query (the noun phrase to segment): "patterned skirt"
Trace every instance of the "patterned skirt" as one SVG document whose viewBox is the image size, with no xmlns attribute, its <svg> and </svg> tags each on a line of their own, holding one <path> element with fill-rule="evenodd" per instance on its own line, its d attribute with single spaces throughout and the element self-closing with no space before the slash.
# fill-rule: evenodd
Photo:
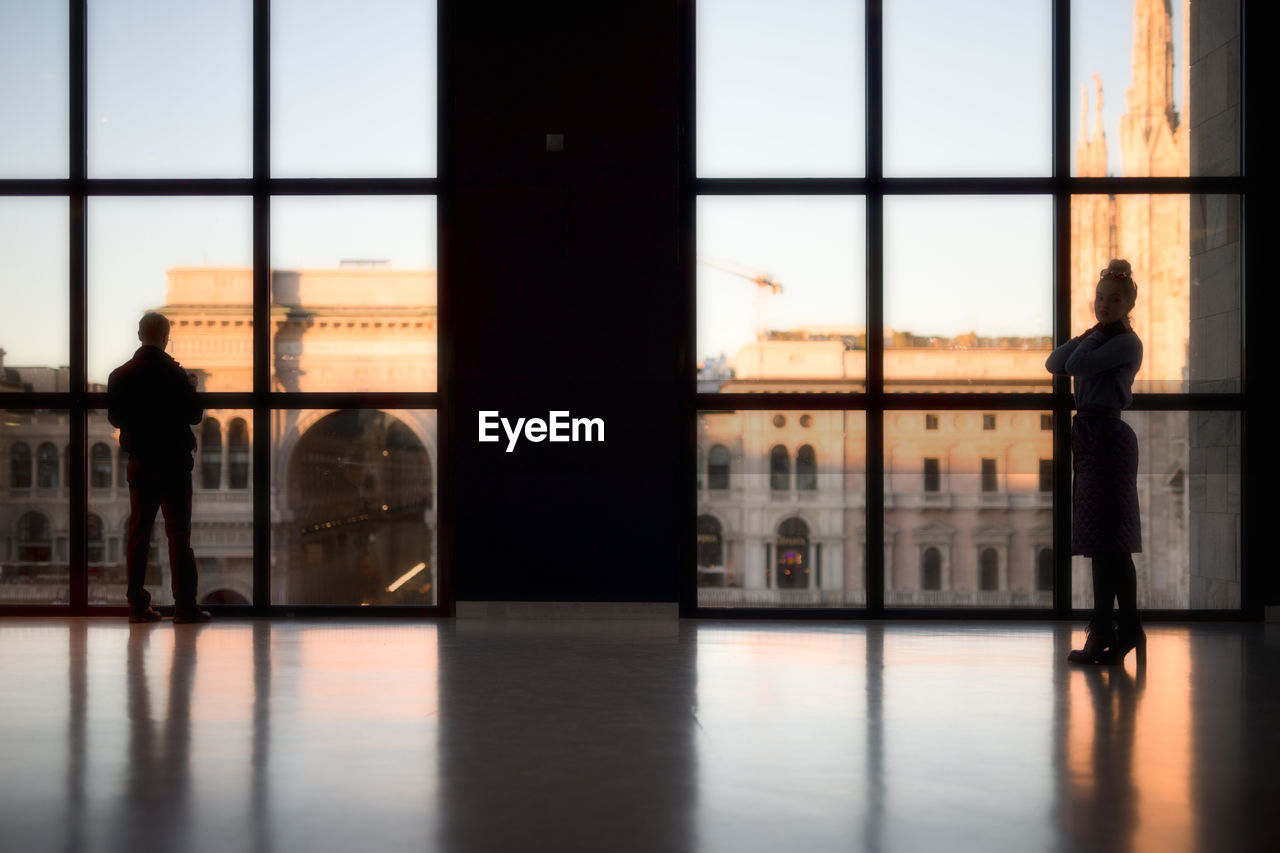
<svg viewBox="0 0 1280 853">
<path fill-rule="evenodd" d="M 1079 416 L 1072 421 L 1071 439 L 1073 466 L 1073 503 L 1072 554 L 1093 557 L 1104 553 L 1141 553 L 1141 522 L 1136 483 L 1139 455 L 1136 437 L 1131 427 L 1120 418 Z"/>
</svg>

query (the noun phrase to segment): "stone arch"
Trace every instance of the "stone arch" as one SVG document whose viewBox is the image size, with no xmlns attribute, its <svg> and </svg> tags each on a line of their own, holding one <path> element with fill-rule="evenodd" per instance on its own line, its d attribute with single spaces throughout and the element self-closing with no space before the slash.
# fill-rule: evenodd
<svg viewBox="0 0 1280 853">
<path fill-rule="evenodd" d="M 290 603 L 377 604 L 434 603 L 434 519 L 436 472 L 433 456 L 419 429 L 392 413 L 376 409 L 345 409 L 299 414 L 282 452 L 286 487 L 283 492 L 288 543 L 286 550 L 286 595 Z M 412 581 L 397 585 L 396 580 L 422 563 Z"/>
</svg>

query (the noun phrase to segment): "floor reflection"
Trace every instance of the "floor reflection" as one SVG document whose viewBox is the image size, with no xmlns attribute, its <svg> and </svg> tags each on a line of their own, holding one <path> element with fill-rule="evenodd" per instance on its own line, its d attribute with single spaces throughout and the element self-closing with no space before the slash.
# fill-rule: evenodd
<svg viewBox="0 0 1280 853">
<path fill-rule="evenodd" d="M 0 622 L 0 730 L 9 772 L 0 776 L 3 850 L 310 851 L 381 849 L 447 850 L 774 851 L 1052 850 L 1144 851 L 1280 849 L 1272 813 L 1280 763 L 1280 638 L 1255 625 L 1150 626 L 1147 667 L 1070 667 L 1071 627 L 972 623 L 593 623 L 220 621 L 209 626 L 127 625 L 122 620 L 26 619 Z"/>
</svg>

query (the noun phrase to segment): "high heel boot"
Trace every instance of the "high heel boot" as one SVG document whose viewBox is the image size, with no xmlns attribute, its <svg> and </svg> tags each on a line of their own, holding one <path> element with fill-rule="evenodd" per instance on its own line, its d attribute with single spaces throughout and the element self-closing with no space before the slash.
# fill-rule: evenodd
<svg viewBox="0 0 1280 853">
<path fill-rule="evenodd" d="M 1074 664 L 1101 664 L 1105 657 L 1116 640 L 1115 630 L 1109 620 L 1100 625 L 1097 620 L 1092 620 L 1088 626 L 1085 644 L 1083 648 L 1078 650 L 1072 650 L 1068 655 L 1068 662 Z"/>
<path fill-rule="evenodd" d="M 1136 649 L 1138 666 L 1145 666 L 1146 660 L 1146 635 L 1136 614 L 1128 618 L 1121 618 L 1115 642 L 1103 654 L 1102 663 L 1113 665 L 1122 665 L 1125 658 L 1129 651 Z"/>
</svg>

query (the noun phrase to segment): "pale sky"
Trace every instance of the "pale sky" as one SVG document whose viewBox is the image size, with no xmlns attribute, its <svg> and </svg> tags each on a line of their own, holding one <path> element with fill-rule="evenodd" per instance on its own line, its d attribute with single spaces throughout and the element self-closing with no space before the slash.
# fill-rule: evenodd
<svg viewBox="0 0 1280 853">
<path fill-rule="evenodd" d="M 704 176 L 863 175 L 863 3 L 834 0 L 698 0 L 698 173 Z M 1035 175 L 1049 173 L 1049 3 L 1023 0 L 885 0 L 885 168 L 889 175 Z M 274 0 L 273 5 L 273 170 L 277 176 L 435 175 L 435 8 L 414 0 Z M 90 176 L 247 176 L 251 149 L 251 3 L 247 0 L 95 0 L 90 5 Z M 918 334 L 1047 334 L 1051 325 L 1049 199 L 899 199 L 886 203 L 886 320 Z M 786 288 L 769 305 L 770 326 L 865 322 L 864 206 L 861 199 L 703 199 L 699 201 L 699 254 L 772 274 Z M 165 270 L 178 265 L 249 265 L 251 238 L 248 199 L 96 199 L 89 211 L 90 376 L 95 379 L 123 348 L 107 344 L 143 310 L 164 303 Z M 31 0 L 0 0 L 0 177 L 66 177 L 66 4 Z M 0 342 L 9 365 L 66 364 L 66 201 L 61 199 L 0 199 L 0 295 L 11 309 L 0 314 Z M 350 257 L 387 259 L 395 269 L 436 266 L 435 204 L 433 199 L 276 199 L 272 224 L 274 265 L 324 267 Z M 1073 152 L 1080 84 L 1101 73 L 1113 163 L 1130 72 L 1133 4 L 1128 0 L 1076 0 L 1073 4 Z M 699 264 L 698 356 L 733 351 L 754 336 L 754 289 L 747 281 Z M 990 275 L 992 260 L 1019 272 L 1015 290 Z M 1180 3 L 1174 3 L 1175 63 L 1182 63 Z"/>
</svg>

